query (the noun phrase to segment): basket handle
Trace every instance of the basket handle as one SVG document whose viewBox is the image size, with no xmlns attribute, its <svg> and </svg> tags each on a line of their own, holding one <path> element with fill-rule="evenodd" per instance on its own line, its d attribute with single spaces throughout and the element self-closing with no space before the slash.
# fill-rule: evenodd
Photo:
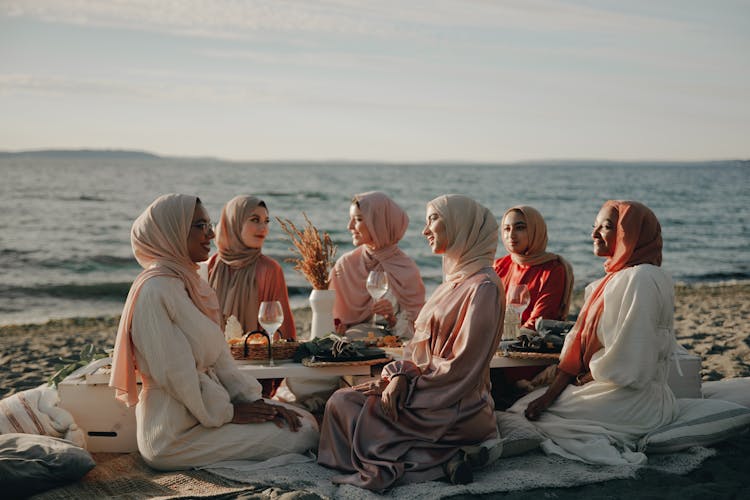
<svg viewBox="0 0 750 500">
<path fill-rule="evenodd" d="M 268 340 L 268 351 L 269 359 L 271 359 L 271 350 L 272 348 L 269 336 L 265 331 L 261 330 L 255 330 L 245 334 L 244 338 L 243 347 L 243 358 L 247 358 L 249 353 L 248 350 L 249 348 L 247 343 L 250 336 L 258 333 L 264 335 Z"/>
</svg>

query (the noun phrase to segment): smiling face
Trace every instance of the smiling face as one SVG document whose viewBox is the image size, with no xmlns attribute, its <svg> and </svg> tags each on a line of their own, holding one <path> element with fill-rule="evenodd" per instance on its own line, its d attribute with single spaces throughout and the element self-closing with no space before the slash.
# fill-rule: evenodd
<svg viewBox="0 0 750 500">
<path fill-rule="evenodd" d="M 197 202 L 195 208 L 187 241 L 188 253 L 191 260 L 196 263 L 207 260 L 211 249 L 210 242 L 215 236 L 208 214 L 202 203 Z"/>
<path fill-rule="evenodd" d="M 426 238 L 434 254 L 444 254 L 448 246 L 447 228 L 446 227 L 445 222 L 438 212 L 432 207 L 428 205 L 426 216 L 426 224 L 423 230 L 423 234 Z"/>
<path fill-rule="evenodd" d="M 352 236 L 352 241 L 354 246 L 366 245 L 373 246 L 373 240 L 365 223 L 363 215 L 356 203 L 353 203 L 350 207 L 350 214 L 349 223 L 347 227 Z"/>
<path fill-rule="evenodd" d="M 598 256 L 603 257 L 609 257 L 614 255 L 618 216 L 617 210 L 614 207 L 606 206 L 601 209 L 596 218 L 591 235 L 593 242 L 593 253 Z"/>
<path fill-rule="evenodd" d="M 503 242 L 506 248 L 509 252 L 523 255 L 528 250 L 529 242 L 529 237 L 526 218 L 520 210 L 512 210 L 506 214 L 503 220 L 502 231 Z"/>
<path fill-rule="evenodd" d="M 261 205 L 257 205 L 250 213 L 247 219 L 244 221 L 241 232 L 241 239 L 244 245 L 250 248 L 261 248 L 268 234 L 270 221 L 267 208 Z"/>
</svg>

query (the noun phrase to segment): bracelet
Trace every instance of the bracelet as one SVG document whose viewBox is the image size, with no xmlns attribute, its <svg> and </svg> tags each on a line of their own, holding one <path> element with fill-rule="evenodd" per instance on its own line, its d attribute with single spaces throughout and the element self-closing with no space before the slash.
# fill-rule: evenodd
<svg viewBox="0 0 750 500">
<path fill-rule="evenodd" d="M 576 385 L 582 385 L 582 383 L 581 376 L 585 374 L 578 374 L 575 379 L 576 381 Z"/>
</svg>

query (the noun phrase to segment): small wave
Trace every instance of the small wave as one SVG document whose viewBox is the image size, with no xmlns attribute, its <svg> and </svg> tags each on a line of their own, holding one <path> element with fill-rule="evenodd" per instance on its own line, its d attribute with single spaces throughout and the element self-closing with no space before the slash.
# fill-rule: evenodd
<svg viewBox="0 0 750 500">
<path fill-rule="evenodd" d="M 695 275 L 687 275 L 679 277 L 680 281 L 693 284 L 707 282 L 720 282 L 741 281 L 750 280 L 750 272 L 745 272 L 737 271 L 735 272 L 718 272 Z"/>
<path fill-rule="evenodd" d="M 69 299 L 98 299 L 123 300 L 126 298 L 132 282 L 111 282 L 109 283 L 79 284 L 74 283 L 62 284 L 52 284 L 40 285 L 33 287 L 22 287 L 8 286 L 0 287 L 0 291 L 5 296 L 9 298 L 14 298 L 34 296 L 44 296 Z"/>
</svg>

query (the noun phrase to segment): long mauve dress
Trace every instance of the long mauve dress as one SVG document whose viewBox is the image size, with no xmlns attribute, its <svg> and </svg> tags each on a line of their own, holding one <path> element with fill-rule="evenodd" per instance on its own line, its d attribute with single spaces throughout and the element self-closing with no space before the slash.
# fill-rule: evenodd
<svg viewBox="0 0 750 500">
<path fill-rule="evenodd" d="M 333 478 L 334 482 L 351 484 L 380 491 L 399 481 L 403 483 L 434 480 L 443 476 L 442 465 L 452 457 L 461 446 L 475 444 L 496 437 L 494 403 L 490 394 L 489 364 L 498 344 L 502 325 L 503 290 L 493 270 L 487 266 L 458 284 L 447 282 L 438 287 L 420 316 L 415 337 L 424 334 L 425 341 L 415 343 L 410 359 L 392 362 L 384 367 L 382 377 L 387 380 L 400 373 L 408 377 L 408 394 L 405 407 L 398 410 L 398 420 L 393 422 L 383 414 L 380 396 L 367 396 L 353 389 L 340 389 L 328 400 L 322 426 L 318 460 L 320 464 L 351 473 Z"/>
</svg>

